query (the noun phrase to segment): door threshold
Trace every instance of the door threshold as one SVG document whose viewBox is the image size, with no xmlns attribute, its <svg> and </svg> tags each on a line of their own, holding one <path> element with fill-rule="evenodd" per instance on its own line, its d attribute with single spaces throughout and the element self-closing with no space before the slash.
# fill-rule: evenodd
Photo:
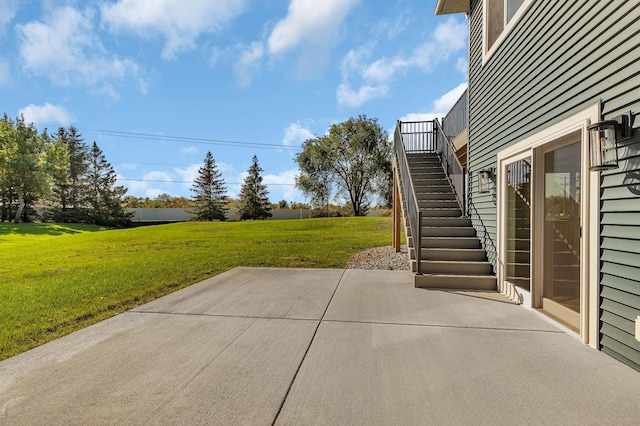
<svg viewBox="0 0 640 426">
<path fill-rule="evenodd" d="M 580 330 L 568 322 L 548 311 L 542 308 L 535 308 L 535 312 L 536 311 L 541 314 L 545 317 L 551 320 L 571 332 L 576 334 L 576 337 L 580 338 Z"/>
</svg>

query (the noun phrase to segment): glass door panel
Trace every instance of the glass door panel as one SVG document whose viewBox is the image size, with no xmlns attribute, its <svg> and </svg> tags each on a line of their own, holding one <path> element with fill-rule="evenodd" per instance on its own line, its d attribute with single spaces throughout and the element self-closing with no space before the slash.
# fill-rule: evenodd
<svg viewBox="0 0 640 426">
<path fill-rule="evenodd" d="M 581 142 L 575 142 L 544 154 L 544 234 L 543 238 L 544 258 L 543 309 L 573 329 L 579 332 L 580 318 L 580 254 L 581 168 Z"/>
</svg>

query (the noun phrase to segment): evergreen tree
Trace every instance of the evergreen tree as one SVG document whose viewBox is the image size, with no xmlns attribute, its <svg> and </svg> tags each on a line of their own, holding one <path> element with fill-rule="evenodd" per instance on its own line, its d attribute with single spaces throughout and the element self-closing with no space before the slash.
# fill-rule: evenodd
<svg viewBox="0 0 640 426">
<path fill-rule="evenodd" d="M 91 222 L 99 225 L 112 226 L 127 226 L 130 222 L 131 214 L 127 212 L 123 206 L 125 196 L 127 189 L 121 186 L 115 186 L 117 180 L 116 173 L 97 144 L 94 141 L 92 147 L 89 153 L 89 160 L 87 174 L 88 205 L 90 206 L 89 217 Z"/>
<path fill-rule="evenodd" d="M 252 165 L 248 170 L 248 175 L 245 179 L 241 188 L 240 199 L 240 207 L 239 212 L 240 220 L 263 220 L 272 216 L 270 204 L 268 197 L 268 192 L 266 186 L 262 182 L 263 179 L 261 175 L 263 170 L 258 164 L 258 160 L 255 154 L 252 160 Z"/>
<path fill-rule="evenodd" d="M 201 221 L 226 220 L 226 191 L 225 182 L 217 168 L 215 161 L 210 151 L 205 155 L 204 165 L 198 171 L 198 176 L 195 180 L 191 189 L 194 193 L 193 199 L 195 206 L 193 213 L 195 213 L 195 220 Z"/>
<path fill-rule="evenodd" d="M 87 214 L 85 210 L 87 198 L 87 193 L 86 176 L 89 165 L 89 147 L 85 144 L 81 134 L 77 130 L 73 125 L 67 130 L 61 126 L 54 136 L 54 140 L 65 145 L 68 153 L 69 165 L 64 174 L 55 182 L 54 192 L 55 196 L 54 200 L 58 205 L 54 210 L 53 215 L 54 221 L 66 221 L 79 222 L 86 220 Z"/>
</svg>

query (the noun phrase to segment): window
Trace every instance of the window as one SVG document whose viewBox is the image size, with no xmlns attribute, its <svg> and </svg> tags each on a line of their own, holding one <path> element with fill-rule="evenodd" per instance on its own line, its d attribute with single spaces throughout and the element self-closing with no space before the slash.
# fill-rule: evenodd
<svg viewBox="0 0 640 426">
<path fill-rule="evenodd" d="M 485 0 L 485 53 L 487 53 L 492 49 L 503 33 L 505 33 L 516 20 L 517 14 L 525 3 L 528 3 L 532 0 Z"/>
</svg>

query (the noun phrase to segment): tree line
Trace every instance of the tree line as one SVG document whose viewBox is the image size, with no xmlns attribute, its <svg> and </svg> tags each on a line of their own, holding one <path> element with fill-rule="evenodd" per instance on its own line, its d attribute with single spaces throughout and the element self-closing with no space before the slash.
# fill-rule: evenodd
<svg viewBox="0 0 640 426">
<path fill-rule="evenodd" d="M 44 207 L 43 220 L 57 222 L 88 223 L 114 227 L 129 226 L 132 214 L 125 208 L 133 203 L 134 197 L 125 197 L 128 189 L 117 184 L 117 174 L 95 141 L 90 145 L 86 144 L 80 132 L 73 126 L 68 128 L 60 127 L 56 133 L 50 135 L 45 128 L 40 134 L 33 123 L 26 123 L 23 115 L 13 120 L 5 114 L 0 121 L 0 221 L 24 222 L 38 215 L 34 206 Z M 175 202 L 176 206 L 191 208 L 195 220 L 225 220 L 227 211 L 232 201 L 227 197 L 225 183 L 218 170 L 212 154 L 208 152 L 191 189 L 194 194 L 190 200 L 180 196 L 174 199 L 165 194 L 164 203 Z M 238 205 L 240 220 L 256 220 L 265 219 L 272 216 L 266 185 L 262 181 L 262 169 L 255 154 L 241 189 Z"/>
<path fill-rule="evenodd" d="M 116 184 L 116 173 L 97 144 L 87 145 L 76 128 L 72 126 L 67 129 L 61 127 L 52 136 L 45 130 L 39 134 L 33 123 L 26 123 L 23 115 L 13 120 L 5 114 L 0 121 L 0 221 L 26 221 L 35 214 L 33 207 L 37 204 L 46 208 L 46 220 L 61 222 L 72 222 L 89 223 L 108 226 L 123 226 L 129 223 L 130 216 L 121 203 L 127 189 Z"/>
<path fill-rule="evenodd" d="M 39 134 L 33 123 L 27 124 L 21 115 L 14 121 L 5 114 L 0 121 L 0 221 L 25 221 L 34 215 L 33 207 L 37 205 L 45 207 L 46 215 L 43 219 L 50 221 L 88 223 L 110 226 L 125 226 L 129 224 L 131 215 L 125 207 L 174 207 L 189 208 L 197 221 L 226 220 L 226 212 L 231 208 L 237 208 L 240 220 L 261 220 L 271 217 L 273 208 L 304 208 L 309 206 L 298 203 L 294 206 L 282 199 L 277 205 L 269 203 L 267 188 L 263 181 L 261 168 L 255 155 L 242 186 L 238 201 L 227 197 L 227 188 L 211 152 L 207 152 L 191 190 L 193 194 L 191 198 L 175 197 L 163 194 L 156 200 L 126 197 L 127 188 L 117 185 L 116 173 L 95 141 L 89 146 L 75 127 L 60 127 L 55 134 L 49 135 L 46 129 Z M 331 199 L 346 199 L 346 205 L 355 216 L 366 215 L 371 205 L 372 197 L 377 195 L 382 205 L 390 206 L 392 187 L 391 160 L 391 146 L 387 132 L 380 127 L 377 121 L 363 115 L 332 125 L 326 135 L 309 139 L 303 143 L 302 150 L 296 157 L 300 171 L 295 184 L 311 201 L 316 210 L 323 208 L 330 216 Z"/>
</svg>

